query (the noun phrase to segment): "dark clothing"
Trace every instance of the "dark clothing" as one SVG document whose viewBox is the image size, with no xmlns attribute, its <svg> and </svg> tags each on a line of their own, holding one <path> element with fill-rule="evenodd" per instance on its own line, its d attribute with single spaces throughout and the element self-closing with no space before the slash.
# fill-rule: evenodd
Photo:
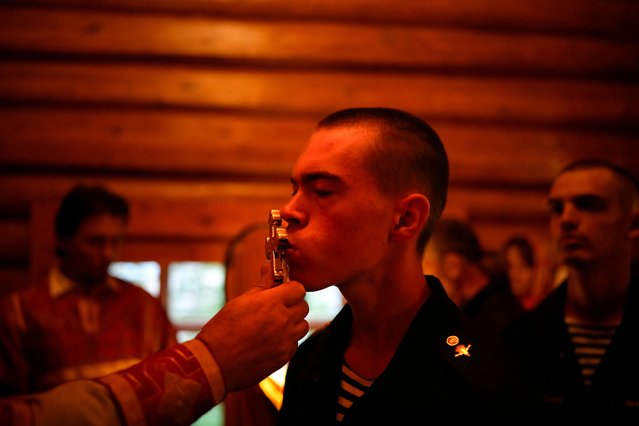
<svg viewBox="0 0 639 426">
<path fill-rule="evenodd" d="M 504 279 L 493 278 L 491 282 L 462 306 L 462 312 L 469 320 L 477 322 L 477 324 L 498 335 L 502 333 L 504 329 L 523 314 L 524 310 L 518 300 L 513 294 L 507 281 Z"/>
<path fill-rule="evenodd" d="M 426 276 L 426 283 L 432 288 L 432 294 L 416 316 L 386 369 L 374 382 L 367 392 L 354 403 L 342 421 L 341 425 L 406 424 L 429 424 L 435 421 L 461 423 L 511 424 L 534 420 L 537 399 L 528 394 L 530 388 L 519 381 L 522 376 L 506 348 L 492 335 L 484 333 L 464 318 L 459 309 L 447 296 L 439 280 L 432 276 Z M 316 332 L 301 345 L 289 364 L 285 384 L 283 404 L 279 416 L 279 425 L 336 425 L 336 411 L 341 369 L 351 333 L 352 311 L 348 304 L 328 326 Z M 457 343 L 448 344 L 453 336 L 459 337 L 458 345 L 466 345 L 470 357 L 456 352 Z"/>
<path fill-rule="evenodd" d="M 621 324 L 617 329 L 605 354 L 594 372 L 590 392 L 584 384 L 564 319 L 564 310 L 567 294 L 567 282 L 563 283 L 536 307 L 507 329 L 504 338 L 521 356 L 527 370 L 537 380 L 546 402 L 548 424 L 591 424 L 595 422 L 603 424 L 639 424 L 639 287 L 638 276 L 633 276 Z"/>
</svg>

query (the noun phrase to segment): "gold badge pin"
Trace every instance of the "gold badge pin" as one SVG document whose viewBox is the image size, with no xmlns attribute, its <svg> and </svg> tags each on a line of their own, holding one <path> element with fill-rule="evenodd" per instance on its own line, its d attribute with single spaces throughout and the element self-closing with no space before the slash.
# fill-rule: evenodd
<svg viewBox="0 0 639 426">
<path fill-rule="evenodd" d="M 446 339 L 446 343 L 450 346 L 456 346 L 459 342 L 459 338 L 453 334 Z"/>
<path fill-rule="evenodd" d="M 459 344 L 460 340 L 458 336 L 452 335 L 447 337 L 446 342 L 449 346 L 455 346 L 455 357 L 464 356 L 471 357 L 469 350 L 472 345 L 467 345 Z"/>
<path fill-rule="evenodd" d="M 459 345 L 455 347 L 455 353 L 456 351 L 455 357 L 462 356 L 466 356 L 470 357 L 471 356 L 469 352 L 469 350 L 472 345 L 470 344 L 468 345 Z"/>
</svg>

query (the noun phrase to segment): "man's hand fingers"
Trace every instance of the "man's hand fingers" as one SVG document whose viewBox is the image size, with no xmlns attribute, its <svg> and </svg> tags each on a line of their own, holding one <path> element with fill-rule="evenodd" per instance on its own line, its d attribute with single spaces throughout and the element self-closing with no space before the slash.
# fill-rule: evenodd
<svg viewBox="0 0 639 426">
<path fill-rule="evenodd" d="M 264 262 L 261 266 L 258 280 L 256 284 L 247 291 L 247 293 L 251 292 L 251 293 L 260 291 L 274 287 L 272 272 L 271 274 L 271 269 L 270 262 Z"/>
<path fill-rule="evenodd" d="M 292 306 L 300 303 L 304 298 L 306 294 L 305 289 L 302 284 L 296 281 L 290 281 L 279 285 L 275 290 L 282 292 L 285 306 Z M 305 306 L 308 308 L 308 305 Z"/>
</svg>

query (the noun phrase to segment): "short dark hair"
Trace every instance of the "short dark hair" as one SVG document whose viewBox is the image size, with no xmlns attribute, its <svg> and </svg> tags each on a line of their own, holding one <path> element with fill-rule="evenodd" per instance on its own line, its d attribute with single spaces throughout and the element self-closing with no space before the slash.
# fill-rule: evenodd
<svg viewBox="0 0 639 426">
<path fill-rule="evenodd" d="M 81 224 L 91 217 L 103 214 L 109 214 L 115 217 L 123 219 L 125 223 L 129 220 L 129 208 L 127 200 L 101 186 L 95 185 L 96 186 L 76 185 L 63 197 L 55 218 L 55 230 L 56 238 L 61 239 L 72 237 L 77 231 Z"/>
<path fill-rule="evenodd" d="M 619 178 L 623 185 L 622 192 L 623 197 L 622 201 L 627 208 L 631 209 L 639 203 L 639 179 L 626 169 L 610 161 L 599 158 L 583 158 L 572 162 L 562 168 L 555 178 L 562 175 L 567 172 L 581 170 L 604 169 L 609 171 Z"/>
<path fill-rule="evenodd" d="M 481 262 L 484 256 L 484 252 L 481 246 L 479 239 L 471 226 L 467 223 L 461 220 L 453 218 L 442 218 L 435 226 L 431 242 L 436 252 L 443 254 L 451 252 L 457 253 L 469 261 L 475 263 Z"/>
<path fill-rule="evenodd" d="M 422 119 L 408 112 L 393 108 L 379 107 L 363 107 L 339 110 L 327 116 L 317 124 L 316 130 L 346 126 L 358 126 L 369 127 L 377 131 L 379 136 L 369 150 L 364 163 L 376 180 L 379 188 L 383 193 L 394 195 L 412 189 L 419 191 L 428 197 L 431 207 L 431 211 L 425 227 L 418 239 L 417 246 L 419 252 L 423 253 L 435 223 L 445 208 L 448 190 L 449 172 L 449 164 L 446 151 L 437 132 Z"/>
</svg>

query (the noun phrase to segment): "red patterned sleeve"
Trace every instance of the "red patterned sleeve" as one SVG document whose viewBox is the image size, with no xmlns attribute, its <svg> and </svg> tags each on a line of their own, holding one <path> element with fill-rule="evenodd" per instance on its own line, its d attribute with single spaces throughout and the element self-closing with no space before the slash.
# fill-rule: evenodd
<svg viewBox="0 0 639 426">
<path fill-rule="evenodd" d="M 220 369 L 205 345 L 196 338 L 183 344 L 177 344 L 150 357 L 131 367 L 98 379 L 96 379 L 108 387 L 118 406 L 121 416 L 128 426 L 149 425 L 189 425 L 225 398 L 225 387 Z"/>
</svg>

